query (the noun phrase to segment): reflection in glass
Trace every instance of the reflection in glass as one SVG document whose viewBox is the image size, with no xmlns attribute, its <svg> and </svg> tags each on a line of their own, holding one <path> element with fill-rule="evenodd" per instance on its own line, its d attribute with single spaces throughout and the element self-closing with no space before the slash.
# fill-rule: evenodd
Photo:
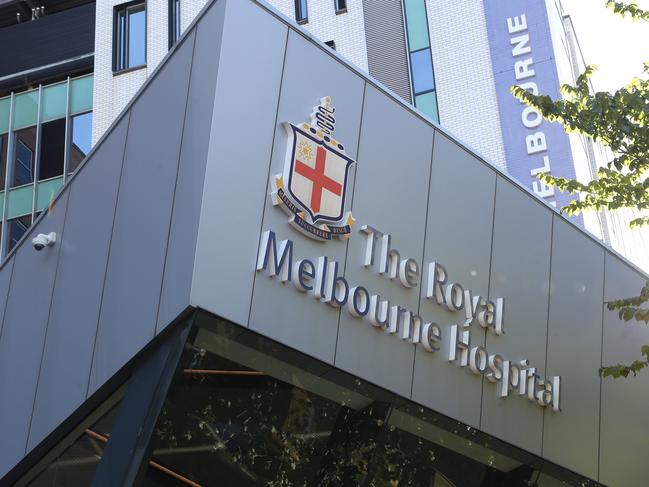
<svg viewBox="0 0 649 487">
<path fill-rule="evenodd" d="M 198 318 L 185 349 L 178 372 L 157 422 L 151 444 L 151 462 L 147 465 L 143 486 L 210 485 L 243 487 L 252 486 L 278 487 L 283 486 L 469 487 L 522 486 L 550 487 L 572 479 L 575 475 L 560 469 L 559 478 L 544 471 L 547 464 L 536 457 L 507 445 L 463 424 L 440 415 L 355 378 L 228 323 L 204 314 Z M 579 477 L 580 486 L 598 485 Z"/>
<path fill-rule="evenodd" d="M 59 119 L 42 124 L 41 133 L 39 175 L 38 177 L 39 181 L 62 175 L 63 174 L 65 149 L 65 119 Z"/>
<path fill-rule="evenodd" d="M 115 64 L 114 70 L 118 71 L 142 65 L 146 63 L 146 15 L 144 3 L 119 9 L 116 15 Z"/>
<path fill-rule="evenodd" d="M 4 190 L 5 182 L 5 175 L 7 158 L 7 154 L 8 134 L 0 135 L 0 190 Z"/>
<path fill-rule="evenodd" d="M 426 114 L 434 120 L 434 121 L 439 122 L 438 115 L 436 94 L 434 90 L 429 92 L 415 97 L 415 105 L 418 109 Z"/>
<path fill-rule="evenodd" d="M 69 172 L 75 171 L 78 166 L 88 153 L 91 147 L 92 125 L 92 112 L 82 114 L 72 117 L 71 122 L 72 130 L 70 150 Z"/>
<path fill-rule="evenodd" d="M 295 0 L 295 18 L 298 23 L 305 23 L 308 21 L 307 4 L 307 0 Z"/>
<path fill-rule="evenodd" d="M 12 187 L 18 186 L 30 183 L 34 181 L 34 159 L 36 143 L 36 126 L 15 132 L 15 142 Z"/>
<path fill-rule="evenodd" d="M 43 87 L 42 94 L 41 121 L 46 121 L 65 117 L 66 113 L 67 93 L 67 82 L 63 82 L 52 85 Z"/>
<path fill-rule="evenodd" d="M 432 63 L 431 52 L 429 48 L 411 53 L 411 66 L 414 91 L 415 95 L 434 89 L 434 83 Z"/>
<path fill-rule="evenodd" d="M 93 425 L 84 430 L 82 435 L 56 458 L 30 483 L 30 487 L 66 487 L 91 486 L 96 468 L 101 459 L 105 446 L 108 441 L 119 403 L 117 404 Z"/>
<path fill-rule="evenodd" d="M 141 65 L 145 64 L 145 11 L 143 6 L 139 9 L 134 9 L 129 11 L 129 17 L 128 21 L 129 25 L 128 40 L 128 55 L 129 67 Z"/>
<path fill-rule="evenodd" d="M 181 28 L 180 24 L 181 20 L 180 5 L 180 0 L 170 0 L 169 5 L 169 48 L 171 48 L 177 41 L 180 37 L 181 33 Z"/>
<path fill-rule="evenodd" d="M 14 130 L 33 125 L 37 123 L 39 91 L 37 90 L 32 90 L 30 91 L 21 93 L 16 95 L 14 101 Z"/>
<path fill-rule="evenodd" d="M 11 251 L 13 248 L 23 236 L 31 224 L 31 215 L 26 215 L 21 217 L 6 221 L 9 229 L 8 247 L 7 252 Z"/>
</svg>

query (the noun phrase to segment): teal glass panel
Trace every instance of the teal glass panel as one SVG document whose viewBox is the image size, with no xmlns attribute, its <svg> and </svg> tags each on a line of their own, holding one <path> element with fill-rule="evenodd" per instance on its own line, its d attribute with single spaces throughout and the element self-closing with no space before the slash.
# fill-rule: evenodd
<svg viewBox="0 0 649 487">
<path fill-rule="evenodd" d="M 7 218 L 9 219 L 28 214 L 31 214 L 32 210 L 33 194 L 33 184 L 27 185 L 10 190 L 8 194 L 8 211 Z"/>
<path fill-rule="evenodd" d="M 67 82 L 63 82 L 43 88 L 42 97 L 41 121 L 46 121 L 65 117 L 66 111 L 67 89 Z"/>
<path fill-rule="evenodd" d="M 409 51 L 413 51 L 429 47 L 430 43 L 426 15 L 425 0 L 404 0 L 408 39 Z"/>
<path fill-rule="evenodd" d="M 63 185 L 63 176 L 40 182 L 39 181 L 37 196 L 37 211 L 39 211 L 49 206 L 49 205 L 54 199 Z"/>
<path fill-rule="evenodd" d="M 436 122 L 439 123 L 438 107 L 437 106 L 436 94 L 433 90 L 433 92 L 426 93 L 415 97 L 415 105 L 419 110 L 427 115 Z"/>
<path fill-rule="evenodd" d="M 84 77 L 71 80 L 70 109 L 71 114 L 92 110 L 93 94 L 93 75 L 89 75 Z"/>
<path fill-rule="evenodd" d="M 14 130 L 30 126 L 35 125 L 37 121 L 38 111 L 38 90 L 33 90 L 15 96 Z"/>
<path fill-rule="evenodd" d="M 0 214 L 2 214 L 4 205 L 4 191 L 0 191 Z"/>
<path fill-rule="evenodd" d="M 7 133 L 9 128 L 10 107 L 11 101 L 10 97 L 5 97 L 7 98 L 0 99 L 0 134 Z"/>
</svg>

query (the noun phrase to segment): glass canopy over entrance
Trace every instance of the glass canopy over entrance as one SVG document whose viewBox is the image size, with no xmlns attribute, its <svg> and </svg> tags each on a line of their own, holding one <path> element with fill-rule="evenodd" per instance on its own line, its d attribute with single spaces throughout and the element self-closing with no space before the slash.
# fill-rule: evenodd
<svg viewBox="0 0 649 487">
<path fill-rule="evenodd" d="M 592 486 L 601 485 L 486 435 L 476 429 L 436 413 L 332 367 L 226 321 L 199 311 L 178 328 L 186 327 L 164 394 L 159 398 L 156 416 L 147 418 L 152 427 L 133 426 L 133 436 L 145 436 L 144 452 L 132 482 L 146 486 L 376 486 L 475 487 L 516 486 L 554 487 L 563 485 Z M 126 391 L 117 406 L 110 406 L 111 420 L 99 429 L 82 423 L 75 431 L 84 431 L 75 444 L 79 455 L 60 454 L 47 467 L 43 461 L 23 478 L 30 485 L 66 486 L 77 485 L 80 478 L 100 486 L 102 454 L 111 446 L 111 424 L 119 422 L 120 407 L 133 407 L 127 396 L 139 394 L 123 385 Z M 130 453 L 114 451 L 109 461 L 114 465 Z M 137 389 L 137 380 L 132 378 L 129 385 Z M 133 415 L 123 410 L 122 416 Z"/>
</svg>

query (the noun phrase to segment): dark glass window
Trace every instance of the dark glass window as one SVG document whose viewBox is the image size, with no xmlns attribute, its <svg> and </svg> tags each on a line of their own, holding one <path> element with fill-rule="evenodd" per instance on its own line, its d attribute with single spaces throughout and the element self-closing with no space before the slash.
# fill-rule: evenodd
<svg viewBox="0 0 649 487">
<path fill-rule="evenodd" d="M 13 167 L 13 175 L 11 187 L 32 183 L 34 179 L 35 149 L 36 145 L 36 127 L 33 127 L 15 132 L 14 162 Z"/>
<path fill-rule="evenodd" d="M 217 485 L 221 487 L 316 486 L 320 487 L 373 486 L 451 487 L 482 486 L 516 487 L 526 485 L 545 487 L 557 485 L 598 485 L 491 437 L 473 428 L 436 413 L 264 338 L 205 313 L 199 313 L 182 356 L 177 373 L 153 432 L 150 459 L 144 474 L 143 486 Z"/>
<path fill-rule="evenodd" d="M 180 28 L 181 17 L 180 12 L 180 0 L 169 0 L 169 48 L 171 48 L 177 41 L 181 35 Z"/>
<path fill-rule="evenodd" d="M 347 1 L 345 0 L 334 0 L 335 4 L 336 13 L 343 13 L 347 11 Z"/>
<path fill-rule="evenodd" d="M 4 190 L 7 156 L 8 134 L 0 135 L 0 190 Z"/>
<path fill-rule="evenodd" d="M 13 219 L 7 221 L 9 231 L 7 252 L 11 251 L 13 248 L 23 236 L 31 224 L 31 215 L 25 215 L 25 216 Z"/>
<path fill-rule="evenodd" d="M 412 52 L 410 56 L 414 93 L 415 95 L 435 89 L 431 53 L 429 47 L 415 52 Z"/>
<path fill-rule="evenodd" d="M 92 132 L 92 111 L 72 117 L 71 122 L 71 138 L 70 149 L 69 172 L 75 171 L 81 162 L 89 152 L 91 148 Z"/>
<path fill-rule="evenodd" d="M 38 180 L 43 180 L 62 175 L 64 170 L 65 138 L 65 119 L 59 119 L 47 123 L 43 123 L 41 127 L 40 160 Z"/>
<path fill-rule="evenodd" d="M 114 71 L 118 71 L 144 65 L 146 61 L 146 12 L 144 3 L 129 4 L 116 6 L 115 13 L 114 42 Z"/>
<path fill-rule="evenodd" d="M 298 23 L 302 24 L 308 22 L 307 0 L 295 0 L 295 18 Z"/>
<path fill-rule="evenodd" d="M 102 457 L 105 446 L 109 439 L 116 414 L 120 403 L 117 403 L 101 416 L 99 420 L 95 419 L 83 430 L 83 434 L 75 439 L 69 446 L 60 445 L 56 448 L 62 450 L 42 472 L 31 475 L 39 475 L 29 483 L 29 487 L 67 487 L 88 486 L 92 485 L 95 471 Z M 102 407 L 104 412 L 106 409 L 106 403 Z"/>
</svg>

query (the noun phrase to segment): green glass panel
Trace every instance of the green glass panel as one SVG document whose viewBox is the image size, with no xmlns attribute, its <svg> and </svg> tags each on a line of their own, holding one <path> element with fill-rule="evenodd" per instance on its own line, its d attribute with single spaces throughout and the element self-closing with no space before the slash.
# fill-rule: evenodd
<svg viewBox="0 0 649 487">
<path fill-rule="evenodd" d="M 65 117 L 66 110 L 67 88 L 67 82 L 63 82 L 43 88 L 42 97 L 42 103 L 41 120 L 46 121 Z"/>
<path fill-rule="evenodd" d="M 0 99 L 0 134 L 7 133 L 9 128 L 10 107 L 11 101 L 10 97 Z"/>
<path fill-rule="evenodd" d="M 404 0 L 405 8 L 407 28 L 409 51 L 413 51 L 429 47 L 430 43 L 426 15 L 425 0 Z"/>
<path fill-rule="evenodd" d="M 34 125 L 37 123 L 38 110 L 38 90 L 33 90 L 15 96 L 14 130 Z"/>
<path fill-rule="evenodd" d="M 9 219 L 32 213 L 33 191 L 33 184 L 27 185 L 10 190 L 8 194 L 8 211 L 7 218 Z"/>
<path fill-rule="evenodd" d="M 0 214 L 2 213 L 4 204 L 4 191 L 0 191 Z"/>
<path fill-rule="evenodd" d="M 437 106 L 436 94 L 433 90 L 433 92 L 426 93 L 415 97 L 415 105 L 419 110 L 427 115 L 436 122 L 439 123 L 438 107 Z"/>
<path fill-rule="evenodd" d="M 47 207 L 53 200 L 63 185 L 63 177 L 59 177 L 38 183 L 37 204 L 37 212 Z"/>
<path fill-rule="evenodd" d="M 89 75 L 84 77 L 75 79 L 71 81 L 71 93 L 70 108 L 71 114 L 74 114 L 90 110 L 92 109 L 93 95 L 93 75 Z"/>
</svg>

